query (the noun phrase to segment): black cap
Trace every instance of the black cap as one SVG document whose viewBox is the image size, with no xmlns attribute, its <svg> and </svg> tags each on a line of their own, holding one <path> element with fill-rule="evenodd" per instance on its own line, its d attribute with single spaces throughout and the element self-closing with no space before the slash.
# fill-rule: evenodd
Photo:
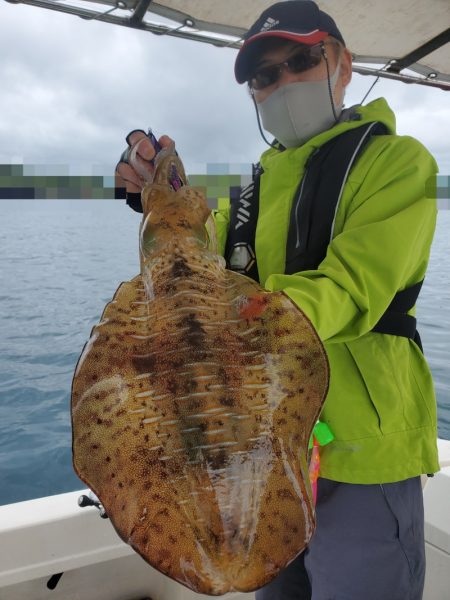
<svg viewBox="0 0 450 600">
<path fill-rule="evenodd" d="M 266 9 L 247 32 L 244 43 L 238 53 L 235 64 L 235 76 L 238 83 L 243 83 L 249 79 L 254 61 L 259 55 L 259 40 L 269 37 L 279 37 L 305 44 L 312 45 L 319 43 L 328 35 L 332 36 L 345 45 L 344 40 L 333 19 L 327 14 L 319 9 L 316 3 L 311 0 L 288 0 L 290 1 L 279 2 Z"/>
</svg>

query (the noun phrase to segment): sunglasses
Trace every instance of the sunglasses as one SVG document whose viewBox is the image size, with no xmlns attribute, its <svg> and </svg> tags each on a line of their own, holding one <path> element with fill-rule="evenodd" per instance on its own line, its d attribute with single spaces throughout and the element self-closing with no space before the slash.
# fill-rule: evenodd
<svg viewBox="0 0 450 600">
<path fill-rule="evenodd" d="M 262 67 L 256 70 L 248 81 L 249 87 L 254 90 L 261 90 L 275 84 L 280 78 L 285 70 L 291 73 L 296 74 L 304 72 L 320 64 L 321 59 L 324 54 L 324 42 L 319 43 L 311 46 L 307 45 L 303 45 L 291 56 L 282 62 Z"/>
</svg>

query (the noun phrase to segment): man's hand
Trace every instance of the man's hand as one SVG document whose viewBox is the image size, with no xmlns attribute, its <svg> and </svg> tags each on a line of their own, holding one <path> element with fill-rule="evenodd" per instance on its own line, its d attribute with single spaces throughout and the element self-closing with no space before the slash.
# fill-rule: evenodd
<svg viewBox="0 0 450 600">
<path fill-rule="evenodd" d="M 146 133 L 142 130 L 133 130 L 126 138 L 128 146 L 122 155 L 116 167 L 115 178 L 115 184 L 116 188 L 126 188 L 127 197 L 130 193 L 131 195 L 140 194 L 146 182 L 152 179 L 154 169 L 153 160 L 156 154 L 156 151 Z M 163 135 L 158 141 L 163 149 L 174 143 L 167 135 Z"/>
</svg>

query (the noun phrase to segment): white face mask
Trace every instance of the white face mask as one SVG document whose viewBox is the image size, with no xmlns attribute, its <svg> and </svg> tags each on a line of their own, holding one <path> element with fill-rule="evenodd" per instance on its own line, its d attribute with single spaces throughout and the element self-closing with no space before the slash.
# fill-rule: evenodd
<svg viewBox="0 0 450 600">
<path fill-rule="evenodd" d="M 297 147 L 317 134 L 333 126 L 336 122 L 332 107 L 327 79 L 319 81 L 306 81 L 287 84 L 275 90 L 263 101 L 257 105 L 262 121 L 263 127 L 287 148 Z M 331 90 L 334 91 L 340 70 L 340 61 L 330 81 Z M 334 105 L 336 117 L 339 117 L 342 110 L 343 98 L 340 103 Z"/>
</svg>

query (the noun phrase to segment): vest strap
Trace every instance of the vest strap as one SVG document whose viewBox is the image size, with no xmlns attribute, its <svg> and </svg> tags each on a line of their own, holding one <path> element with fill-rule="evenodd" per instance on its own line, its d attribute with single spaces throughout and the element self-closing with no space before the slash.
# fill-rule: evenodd
<svg viewBox="0 0 450 600">
<path fill-rule="evenodd" d="M 243 274 L 259 282 L 259 276 L 256 258 L 255 246 L 256 226 L 259 212 L 260 178 L 263 171 L 260 165 L 255 165 L 253 172 L 253 180 L 248 186 L 244 187 L 240 193 L 230 193 L 230 222 L 225 251 L 226 264 L 229 269 Z M 229 192 L 234 192 L 233 187 Z"/>
<path fill-rule="evenodd" d="M 415 305 L 423 284 L 423 280 L 410 287 L 397 293 L 386 311 L 372 330 L 374 332 L 401 336 L 413 339 L 423 352 L 420 336 L 416 328 L 417 322 L 416 318 L 406 313 Z"/>
<path fill-rule="evenodd" d="M 293 274 L 305 270 L 316 269 L 325 256 L 333 234 L 334 222 L 346 180 L 352 167 L 372 136 L 388 133 L 386 127 L 380 122 L 371 122 L 343 133 L 329 141 L 312 153 L 306 164 L 304 175 L 295 194 L 291 212 L 286 251 L 285 274 Z"/>
</svg>

